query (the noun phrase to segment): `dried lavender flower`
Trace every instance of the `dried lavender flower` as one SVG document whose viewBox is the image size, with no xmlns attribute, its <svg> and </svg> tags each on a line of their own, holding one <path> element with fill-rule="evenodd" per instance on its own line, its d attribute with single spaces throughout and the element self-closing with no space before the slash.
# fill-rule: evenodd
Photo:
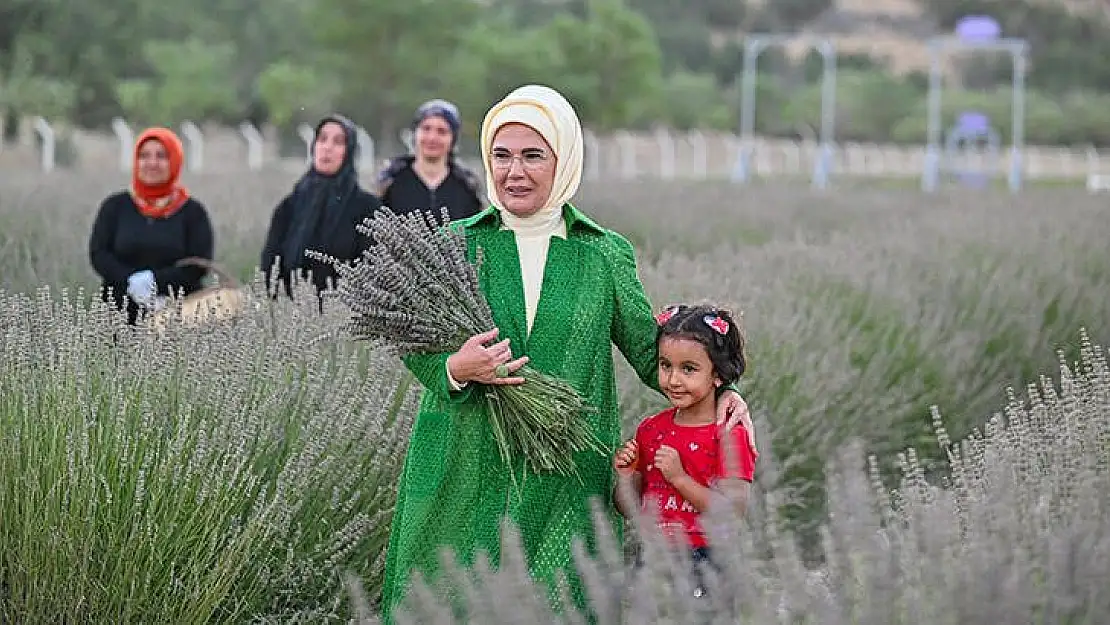
<svg viewBox="0 0 1110 625">
<path fill-rule="evenodd" d="M 416 211 L 399 215 L 384 207 L 361 223 L 359 228 L 376 242 L 355 263 L 345 264 L 311 251 L 307 254 L 334 265 L 342 280 L 334 295 L 351 311 L 352 319 L 348 328 L 353 337 L 382 345 L 398 356 L 452 352 L 457 351 L 468 338 L 494 328 L 493 314 L 479 286 L 478 267 L 467 259 L 466 237 L 453 228 L 445 210 L 438 221 L 432 212 Z M 573 454 L 588 449 L 604 455 L 605 447 L 588 426 L 584 416 L 593 411 L 569 383 L 525 365 L 517 373 L 527 381 L 519 386 L 481 385 L 481 393 L 500 456 L 508 465 L 520 461 L 533 472 L 553 472 L 579 477 Z"/>
</svg>

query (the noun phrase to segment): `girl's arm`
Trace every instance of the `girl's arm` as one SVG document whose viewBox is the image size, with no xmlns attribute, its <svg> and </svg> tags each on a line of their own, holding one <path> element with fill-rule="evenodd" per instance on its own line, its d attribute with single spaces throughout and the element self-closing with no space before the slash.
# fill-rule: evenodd
<svg viewBox="0 0 1110 625">
<path fill-rule="evenodd" d="M 732 505 L 737 517 L 742 517 L 746 515 L 747 508 L 750 496 L 751 482 L 738 478 L 725 478 L 718 481 L 715 489 L 724 500 Z"/>
<path fill-rule="evenodd" d="M 661 393 L 658 383 L 655 340 L 657 328 L 652 309 L 639 275 L 634 249 L 631 243 L 621 235 L 613 233 L 611 237 L 615 240 L 617 250 L 612 267 L 615 297 L 615 316 L 612 326 L 611 339 L 635 371 L 642 383 Z"/>
<path fill-rule="evenodd" d="M 737 515 L 741 517 L 745 516 L 750 496 L 751 484 L 754 479 L 754 471 L 758 453 L 753 446 L 748 430 L 738 424 L 721 439 L 721 477 L 714 487 L 728 503 L 732 505 Z"/>
<path fill-rule="evenodd" d="M 704 513 L 709 507 L 714 496 L 713 490 L 700 484 L 694 480 L 684 472 L 671 481 L 672 486 L 679 492 L 686 501 L 696 508 L 699 513 Z"/>
<path fill-rule="evenodd" d="M 685 501 L 693 506 L 699 513 L 703 513 L 709 508 L 713 494 L 711 489 L 695 481 L 686 471 L 679 453 L 675 448 L 668 445 L 661 445 L 652 460 L 667 482 L 678 491 Z"/>
<path fill-rule="evenodd" d="M 737 515 L 743 517 L 746 511 L 750 493 L 750 482 L 739 478 L 726 478 L 719 480 L 712 488 L 701 485 L 684 473 L 671 483 L 684 499 L 697 509 L 698 513 L 705 513 L 711 506 L 719 504 L 722 498 L 734 507 Z"/>
</svg>

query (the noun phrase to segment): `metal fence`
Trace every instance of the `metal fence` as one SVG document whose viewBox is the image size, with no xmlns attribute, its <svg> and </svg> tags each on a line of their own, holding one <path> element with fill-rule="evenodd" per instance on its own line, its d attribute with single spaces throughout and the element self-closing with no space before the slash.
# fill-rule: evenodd
<svg viewBox="0 0 1110 625">
<path fill-rule="evenodd" d="M 736 134 L 694 131 L 677 132 L 661 129 L 650 132 L 617 132 L 605 135 L 585 132 L 585 179 L 735 180 L 744 144 Z M 44 118 L 37 118 L 21 133 L 19 142 L 0 151 L 0 165 L 6 170 L 14 168 L 37 169 L 48 172 L 61 168 L 127 171 L 130 166 L 134 132 L 122 118 L 114 121 L 112 134 L 73 130 L 59 133 Z M 235 130 L 186 122 L 178 129 L 187 150 L 186 165 L 190 171 L 256 171 L 275 168 L 303 170 L 313 130 L 305 125 L 298 130 L 304 145 L 304 159 L 282 156 L 276 132 L 271 128 L 259 129 L 245 121 Z M 864 143 L 833 143 L 828 167 L 831 178 L 921 178 L 926 164 L 926 146 Z M 1110 189 L 1110 152 L 1081 147 L 1028 146 L 1019 154 L 1025 180 L 1068 179 L 1096 191 Z M 757 138 L 748 147 L 747 173 L 750 178 L 811 178 L 822 157 L 819 143 Z M 988 177 L 1006 177 L 1012 156 L 1005 147 L 1000 153 L 966 152 L 945 157 L 944 167 L 951 171 L 977 174 Z M 377 151 L 374 139 L 360 128 L 361 170 L 380 168 L 384 156 Z M 67 154 L 58 158 L 64 140 Z"/>
</svg>

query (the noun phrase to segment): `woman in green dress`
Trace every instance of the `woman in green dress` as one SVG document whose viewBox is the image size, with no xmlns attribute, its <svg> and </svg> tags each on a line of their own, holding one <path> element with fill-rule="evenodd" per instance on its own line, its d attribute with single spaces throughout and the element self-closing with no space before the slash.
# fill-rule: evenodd
<svg viewBox="0 0 1110 625">
<path fill-rule="evenodd" d="M 385 617 L 402 601 L 415 573 L 434 584 L 441 569 L 440 550 L 453 550 L 457 563 L 469 567 L 482 552 L 495 567 L 500 560 L 500 526 L 505 516 L 518 528 L 531 575 L 550 586 L 562 571 L 581 610 L 586 600 L 573 562 L 571 541 L 581 537 L 592 556 L 595 547 L 589 500 L 596 498 L 605 503 L 614 532 L 620 537 L 620 519 L 611 500 L 613 477 L 609 457 L 583 451 L 575 457 L 581 479 L 554 474 L 513 475 L 502 461 L 473 387 L 478 384 L 515 384 L 523 381 L 512 374 L 525 363 L 570 382 L 598 412 L 591 417 L 595 434 L 614 450 L 622 436 L 612 350 L 614 343 L 644 383 L 658 392 L 654 313 L 638 275 L 634 249 L 626 238 L 597 224 L 568 202 L 578 190 L 583 168 L 583 133 L 575 111 L 561 94 L 545 86 L 529 85 L 517 89 L 491 108 L 482 125 L 481 146 L 491 207 L 461 223 L 472 255 L 479 246 L 485 251 L 479 281 L 492 309 L 497 330 L 471 338 L 457 353 L 408 357 L 405 363 L 425 388 L 401 477 L 388 548 L 382 602 Z M 751 427 L 746 404 L 734 389 L 720 396 L 718 419 Z M 494 370 L 505 364 L 511 374 L 499 378 Z"/>
</svg>

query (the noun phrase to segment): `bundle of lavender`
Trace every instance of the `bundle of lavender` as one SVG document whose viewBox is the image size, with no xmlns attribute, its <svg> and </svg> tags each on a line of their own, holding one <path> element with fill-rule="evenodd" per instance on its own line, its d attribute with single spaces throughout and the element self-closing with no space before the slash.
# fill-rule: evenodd
<svg viewBox="0 0 1110 625">
<path fill-rule="evenodd" d="M 332 263 L 341 278 L 335 295 L 351 310 L 353 319 L 349 329 L 356 339 L 381 343 L 398 356 L 456 352 L 469 337 L 491 330 L 495 326 L 490 308 L 480 289 L 477 270 L 482 261 L 482 250 L 478 249 L 477 266 L 468 261 L 465 235 L 447 227 L 449 219 L 444 209 L 440 223 L 431 212 L 415 211 L 399 216 L 384 207 L 356 228 L 375 242 L 352 266 L 310 251 L 314 257 Z M 475 391 L 483 393 L 489 419 L 502 459 L 509 463 L 520 457 L 533 472 L 555 472 L 579 478 L 572 454 L 584 450 L 607 453 L 583 417 L 593 410 L 568 383 L 525 365 L 514 374 L 527 380 L 522 385 L 480 385 Z M 503 366 L 498 375 L 508 375 Z"/>
</svg>

